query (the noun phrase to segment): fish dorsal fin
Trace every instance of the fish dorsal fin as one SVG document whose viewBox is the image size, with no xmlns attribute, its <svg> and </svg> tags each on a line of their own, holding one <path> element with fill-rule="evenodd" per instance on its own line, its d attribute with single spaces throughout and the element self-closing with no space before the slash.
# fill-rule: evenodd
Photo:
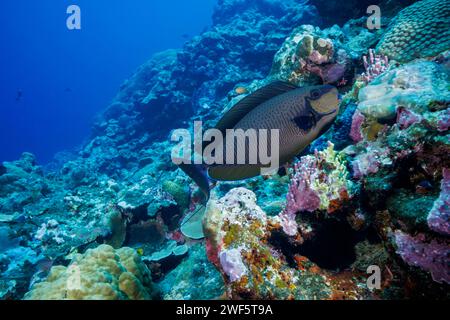
<svg viewBox="0 0 450 320">
<path fill-rule="evenodd" d="M 226 129 L 230 129 L 234 128 L 237 123 L 246 115 L 254 109 L 263 103 L 275 97 L 298 88 L 292 84 L 280 81 L 276 81 L 268 85 L 257 90 L 251 94 L 247 96 L 240 101 L 229 110 L 216 125 L 216 129 L 220 130 L 223 133 L 225 133 Z"/>
</svg>

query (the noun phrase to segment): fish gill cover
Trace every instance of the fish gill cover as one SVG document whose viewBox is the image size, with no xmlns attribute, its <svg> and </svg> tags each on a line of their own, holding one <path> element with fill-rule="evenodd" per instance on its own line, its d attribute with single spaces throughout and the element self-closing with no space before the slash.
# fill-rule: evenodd
<svg viewBox="0 0 450 320">
<path fill-rule="evenodd" d="M 112 103 L 98 118 L 91 135 L 78 154 L 68 159 L 61 157 L 43 169 L 33 154 L 24 153 L 20 159 L 0 164 L 0 298 L 5 299 L 413 299 L 448 299 L 450 278 L 449 259 L 450 100 L 449 83 L 450 0 L 392 1 L 219 0 L 213 14 L 213 25 L 178 49 L 157 53 L 125 81 Z M 245 107 L 258 96 L 277 81 L 300 87 L 328 84 L 339 89 L 339 112 L 327 131 L 323 130 L 288 165 L 283 163 L 277 173 L 237 182 L 216 181 L 207 200 L 197 186 L 172 160 L 170 135 L 177 128 L 193 129 L 195 120 L 201 120 L 207 129 Z M 328 89 L 315 97 L 312 90 L 308 99 L 308 129 L 324 111 L 321 98 L 330 98 Z M 280 97 L 272 91 L 270 99 Z"/>
</svg>

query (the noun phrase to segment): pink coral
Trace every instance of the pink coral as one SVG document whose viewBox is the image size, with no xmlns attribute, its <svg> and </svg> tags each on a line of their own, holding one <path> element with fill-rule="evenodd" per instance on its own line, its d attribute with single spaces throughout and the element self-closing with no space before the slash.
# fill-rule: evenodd
<svg viewBox="0 0 450 320">
<path fill-rule="evenodd" d="M 364 153 L 357 157 L 357 159 L 352 162 L 353 171 L 353 175 L 356 179 L 360 179 L 369 174 L 373 174 L 378 172 L 380 165 L 380 163 L 376 155 L 369 153 Z"/>
<path fill-rule="evenodd" d="M 367 84 L 377 77 L 385 72 L 389 67 L 389 60 L 387 56 L 381 55 L 376 55 L 373 49 L 369 49 L 369 53 L 368 56 L 363 56 L 363 60 L 365 71 L 360 78 Z"/>
<path fill-rule="evenodd" d="M 339 209 L 342 203 L 348 200 L 349 196 L 347 180 L 348 172 L 343 160 L 338 153 L 334 151 L 334 145 L 329 143 L 328 148 L 322 151 L 316 151 L 314 156 L 310 155 L 302 157 L 300 161 L 295 164 L 293 173 L 287 196 L 287 204 L 284 210 L 279 216 L 282 227 L 286 234 L 291 235 L 296 235 L 298 227 L 295 218 L 296 213 L 304 211 L 313 212 L 317 210 L 325 210 L 330 214 Z"/>
<path fill-rule="evenodd" d="M 418 267 L 430 273 L 434 281 L 441 283 L 445 282 L 445 283 L 450 284 L 450 270 L 449 247 L 448 243 L 441 243 L 436 240 L 433 240 L 429 243 L 425 241 L 425 237 L 422 233 L 414 237 L 397 230 L 395 233 L 395 241 L 397 248 L 397 252 L 408 265 Z"/>
<path fill-rule="evenodd" d="M 320 205 L 320 198 L 316 191 L 312 190 L 310 186 L 311 177 L 317 169 L 317 164 L 313 158 L 304 157 L 301 161 L 296 164 L 294 168 L 294 174 L 291 180 L 287 197 L 287 202 L 286 211 L 289 213 L 295 213 L 299 211 L 307 211 L 312 212 L 318 209 Z"/>
<path fill-rule="evenodd" d="M 422 121 L 423 117 L 406 108 L 400 106 L 397 110 L 397 122 L 399 125 L 401 129 L 406 129 L 412 125 L 421 121 Z"/>
<path fill-rule="evenodd" d="M 290 210 L 294 210 L 294 208 L 291 208 L 287 210 L 282 212 L 279 216 L 280 220 L 280 223 L 285 233 L 290 236 L 294 236 L 297 234 L 298 230 L 298 225 L 295 219 L 296 215 L 293 211 L 287 211 Z"/>
<path fill-rule="evenodd" d="M 247 269 L 242 260 L 241 253 L 241 249 L 231 249 L 229 250 L 225 250 L 220 253 L 219 257 L 221 265 L 224 271 L 229 277 L 230 281 L 233 282 L 240 280 L 242 276 L 243 276 L 247 273 Z"/>
<path fill-rule="evenodd" d="M 353 173 L 354 178 L 360 179 L 368 175 L 377 173 L 382 165 L 392 164 L 392 161 L 389 157 L 389 149 L 375 148 L 371 148 L 367 152 L 359 155 L 356 158 L 352 163 Z"/>
<path fill-rule="evenodd" d="M 355 142 L 359 142 L 363 140 L 363 137 L 361 129 L 363 124 L 365 120 L 365 116 L 359 111 L 357 109 L 353 116 L 352 121 L 351 130 L 349 135 L 351 139 Z"/>
<path fill-rule="evenodd" d="M 447 131 L 450 127 L 450 109 L 447 109 L 444 113 L 442 117 L 438 120 L 438 131 L 441 132 Z"/>
<path fill-rule="evenodd" d="M 321 78 L 323 83 L 328 83 L 328 84 L 337 82 L 342 79 L 344 75 L 346 70 L 346 66 L 341 64 L 335 63 L 337 64 L 329 64 L 324 66 L 312 65 L 308 65 L 310 64 L 305 65 L 305 70 L 306 70 L 320 77 Z"/>
<path fill-rule="evenodd" d="M 435 231 L 444 235 L 450 235 L 450 168 L 443 168 L 443 178 L 441 184 L 441 192 L 439 198 L 435 202 L 433 207 L 428 216 L 427 221 L 430 228 Z"/>
</svg>

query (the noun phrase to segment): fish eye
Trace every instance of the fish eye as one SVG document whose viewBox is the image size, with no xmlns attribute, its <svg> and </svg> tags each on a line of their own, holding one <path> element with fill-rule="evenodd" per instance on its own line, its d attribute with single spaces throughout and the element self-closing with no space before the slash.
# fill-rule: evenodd
<svg viewBox="0 0 450 320">
<path fill-rule="evenodd" d="M 314 99 L 316 99 L 320 97 L 320 91 L 316 89 L 311 92 L 311 97 Z"/>
</svg>

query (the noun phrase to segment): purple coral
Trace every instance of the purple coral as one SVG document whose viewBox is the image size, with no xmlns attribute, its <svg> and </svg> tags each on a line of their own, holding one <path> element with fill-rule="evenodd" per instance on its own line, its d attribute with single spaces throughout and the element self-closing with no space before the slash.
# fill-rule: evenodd
<svg viewBox="0 0 450 320">
<path fill-rule="evenodd" d="M 448 243 L 441 243 L 436 240 L 426 243 L 423 233 L 413 237 L 398 230 L 395 233 L 395 242 L 397 246 L 397 252 L 408 265 L 418 267 L 428 272 L 432 275 L 433 280 L 439 283 L 445 283 L 450 284 L 450 260 L 449 258 L 450 252 Z"/>
<path fill-rule="evenodd" d="M 323 83 L 334 83 L 342 79 L 344 75 L 346 70 L 346 66 L 338 63 L 334 64 L 329 64 L 324 66 L 314 65 L 307 65 L 306 64 L 305 69 L 321 78 Z"/>
<path fill-rule="evenodd" d="M 450 168 L 443 168 L 443 178 L 441 184 L 441 192 L 439 198 L 435 201 L 434 205 L 429 214 L 427 220 L 429 227 L 433 230 L 444 235 L 450 235 Z"/>
<path fill-rule="evenodd" d="M 294 173 L 291 179 L 291 182 L 287 196 L 287 204 L 285 209 L 279 216 L 282 228 L 285 233 L 290 236 L 293 236 L 297 234 L 298 226 L 295 220 L 296 213 L 300 211 L 307 211 L 312 212 L 318 209 L 320 205 L 320 199 L 318 193 L 310 188 L 311 177 L 317 168 L 317 164 L 314 158 L 305 157 L 294 166 Z"/>
<path fill-rule="evenodd" d="M 450 109 L 447 109 L 443 114 L 441 118 L 438 121 L 438 131 L 441 132 L 447 131 L 450 127 Z"/>
<path fill-rule="evenodd" d="M 294 169 L 294 174 L 292 177 L 287 198 L 286 212 L 294 214 L 299 211 L 307 211 L 312 212 L 318 209 L 320 205 L 320 198 L 316 191 L 311 188 L 310 185 L 311 177 L 317 169 L 317 162 L 315 158 L 305 157 L 301 161 L 295 164 Z"/>
<path fill-rule="evenodd" d="M 387 56 L 381 55 L 376 55 L 373 49 L 369 49 L 369 53 L 368 56 L 363 56 L 363 60 L 365 71 L 360 78 L 367 84 L 369 83 L 378 76 L 385 72 L 389 67 L 389 60 Z"/>
<path fill-rule="evenodd" d="M 312 212 L 320 208 L 320 198 L 317 192 L 311 188 L 310 184 L 317 169 L 318 164 L 317 159 L 317 153 L 315 158 L 311 157 L 303 157 L 301 161 L 297 162 L 294 167 L 294 172 L 292 176 L 287 196 L 287 203 L 285 208 L 279 216 L 281 225 L 285 233 L 290 236 L 293 236 L 297 234 L 298 226 L 295 220 L 296 213 L 300 211 L 307 211 Z"/>
<path fill-rule="evenodd" d="M 412 125 L 419 122 L 423 119 L 421 115 L 419 115 L 408 109 L 403 107 L 399 107 L 397 111 L 397 122 L 401 129 L 406 129 Z"/>
<path fill-rule="evenodd" d="M 222 267 L 224 271 L 229 277 L 231 282 L 234 282 L 240 280 L 242 276 L 243 276 L 247 273 L 247 269 L 242 260 L 241 253 L 241 249 L 231 249 L 229 250 L 225 250 L 220 253 L 219 258 Z"/>
<path fill-rule="evenodd" d="M 293 211 L 289 211 L 287 210 L 292 210 L 296 208 L 291 208 L 284 211 L 279 215 L 280 221 L 280 223 L 285 233 L 290 236 L 294 236 L 297 234 L 298 230 L 298 225 L 295 219 L 296 215 Z"/>
<path fill-rule="evenodd" d="M 381 164 L 378 158 L 375 154 L 369 152 L 360 155 L 352 162 L 353 174 L 354 178 L 360 179 L 367 175 L 377 173 Z"/>
<path fill-rule="evenodd" d="M 356 111 L 353 116 L 351 128 L 349 136 L 355 142 L 359 142 L 363 140 L 363 137 L 361 129 L 365 119 L 365 117 L 362 113 L 357 110 Z"/>
</svg>

